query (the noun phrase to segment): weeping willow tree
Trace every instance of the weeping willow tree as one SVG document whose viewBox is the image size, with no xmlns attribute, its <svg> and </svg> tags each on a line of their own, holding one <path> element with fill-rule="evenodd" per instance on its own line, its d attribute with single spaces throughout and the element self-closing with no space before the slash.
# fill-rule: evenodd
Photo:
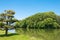
<svg viewBox="0 0 60 40">
<path fill-rule="evenodd" d="M 2 12 L 0 15 L 0 28 L 4 28 L 5 30 L 5 35 L 9 34 L 8 33 L 8 29 L 11 29 L 15 27 L 11 25 L 15 22 L 16 22 L 16 19 L 14 17 L 15 12 L 11 10 L 5 10 L 3 14 Z"/>
<path fill-rule="evenodd" d="M 16 26 L 22 28 L 39 28 L 37 29 L 41 28 L 40 29 L 44 28 L 42 29 L 46 28 L 44 29 L 50 29 L 55 28 L 53 29 L 58 28 L 60 29 L 60 16 L 59 16 L 53 12 L 49 11 L 51 12 L 44 12 L 40 13 L 40 12 L 28 17 L 24 19 L 19 21 L 20 22 L 16 22 Z"/>
</svg>

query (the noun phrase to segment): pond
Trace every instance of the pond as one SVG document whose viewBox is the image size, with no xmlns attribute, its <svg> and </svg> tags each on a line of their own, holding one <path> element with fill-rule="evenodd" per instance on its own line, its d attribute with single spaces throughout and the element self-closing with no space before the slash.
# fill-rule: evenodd
<svg viewBox="0 0 60 40">
<path fill-rule="evenodd" d="M 21 29 L 17 29 L 16 31 L 14 30 L 16 29 L 8 30 L 8 32 L 13 33 L 17 33 L 21 35 L 21 34 L 30 36 L 32 40 L 33 39 L 35 39 L 39 40 L 37 39 L 42 40 L 60 40 L 60 29 L 27 29 L 19 28 Z"/>
<path fill-rule="evenodd" d="M 38 39 L 41 40 L 60 40 L 60 29 L 18 29 L 17 31 L 19 34 L 28 35 L 32 38 L 34 39 L 34 38 L 38 40 Z"/>
<path fill-rule="evenodd" d="M 12 30 L 8 30 L 9 33 L 16 33 L 15 29 L 10 29 Z"/>
</svg>

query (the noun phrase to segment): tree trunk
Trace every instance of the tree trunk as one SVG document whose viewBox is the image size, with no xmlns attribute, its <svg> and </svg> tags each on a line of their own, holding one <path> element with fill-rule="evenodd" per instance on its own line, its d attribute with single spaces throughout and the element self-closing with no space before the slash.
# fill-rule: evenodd
<svg viewBox="0 0 60 40">
<path fill-rule="evenodd" d="M 5 34 L 7 37 L 8 33 L 8 28 L 6 26 L 5 31 L 6 29 Z"/>
<path fill-rule="evenodd" d="M 9 28 L 5 27 L 5 34 L 7 37 L 8 33 L 8 29 Z M 6 22 L 7 24 L 8 26 L 8 22 Z"/>
</svg>

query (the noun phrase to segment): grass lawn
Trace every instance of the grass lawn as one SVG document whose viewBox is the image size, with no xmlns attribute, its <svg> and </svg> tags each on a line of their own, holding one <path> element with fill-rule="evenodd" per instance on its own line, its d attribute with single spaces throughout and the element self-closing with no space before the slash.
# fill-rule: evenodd
<svg viewBox="0 0 60 40">
<path fill-rule="evenodd" d="M 31 31 L 26 33 L 19 32 L 19 34 L 15 33 L 8 33 L 7 37 L 6 35 L 5 37 L 5 31 L 1 31 L 0 29 L 0 40 L 60 40 L 60 30 L 56 30 L 51 32 L 52 31 L 48 32 L 50 31 L 47 32 L 43 31 L 40 30 L 40 32 L 36 32 L 36 35 L 35 32 L 30 33 L 32 32 Z"/>
<path fill-rule="evenodd" d="M 44 40 L 42 39 L 35 38 L 33 35 L 32 37 L 27 35 L 21 34 L 13 34 L 9 33 L 8 36 L 5 36 L 4 33 L 6 31 L 1 31 L 0 29 L 0 40 Z"/>
</svg>

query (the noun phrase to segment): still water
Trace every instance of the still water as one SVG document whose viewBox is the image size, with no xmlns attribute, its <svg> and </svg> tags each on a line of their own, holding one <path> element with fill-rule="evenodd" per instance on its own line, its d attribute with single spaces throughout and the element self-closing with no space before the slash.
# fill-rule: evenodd
<svg viewBox="0 0 60 40">
<path fill-rule="evenodd" d="M 41 40 L 60 40 L 60 29 L 18 29 L 17 31 L 19 34 L 28 35 L 32 38 L 34 38 L 38 40 L 38 39 Z"/>
<path fill-rule="evenodd" d="M 13 33 L 17 33 L 21 35 L 21 34 L 30 36 L 32 38 L 39 40 L 60 40 L 60 29 L 19 29 L 15 31 L 15 29 L 11 29 L 13 30 L 8 30 L 8 32 Z"/>
<path fill-rule="evenodd" d="M 16 33 L 15 29 L 10 29 L 12 30 L 8 30 L 9 33 Z"/>
</svg>

